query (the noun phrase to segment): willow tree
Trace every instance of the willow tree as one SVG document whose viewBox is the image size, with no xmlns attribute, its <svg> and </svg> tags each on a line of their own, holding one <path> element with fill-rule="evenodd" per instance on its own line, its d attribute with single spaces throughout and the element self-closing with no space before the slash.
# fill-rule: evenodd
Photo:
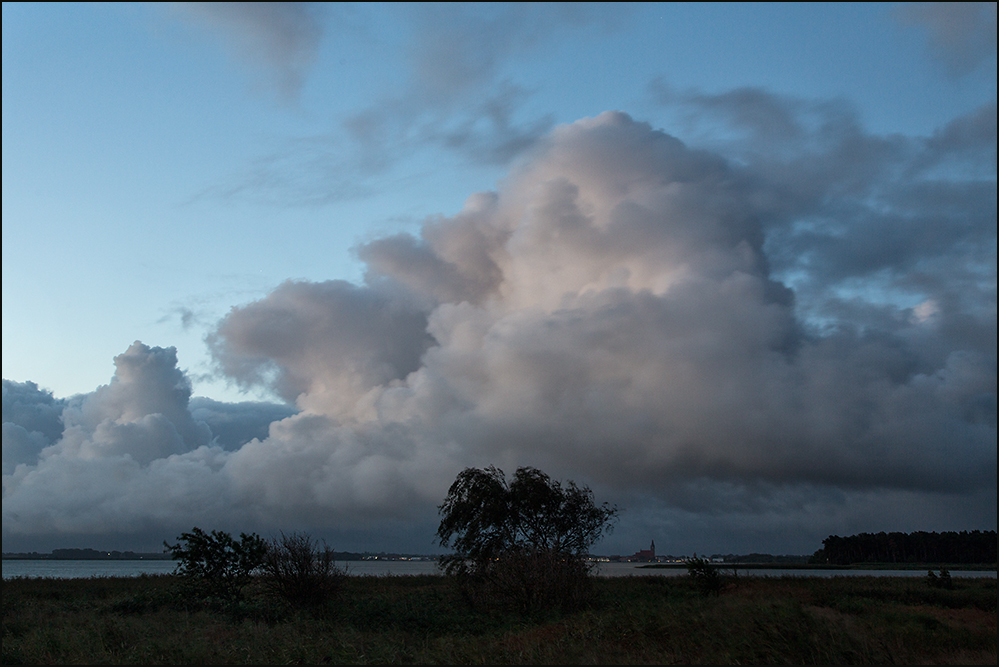
<svg viewBox="0 0 999 667">
<path fill-rule="evenodd" d="M 454 549 L 454 553 L 443 558 L 442 565 L 446 573 L 461 580 L 470 598 L 482 598 L 474 593 L 499 593 L 513 600 L 526 611 L 550 605 L 575 606 L 588 589 L 590 565 L 586 558 L 591 548 L 612 526 L 619 509 L 605 503 L 597 505 L 590 489 L 570 481 L 563 485 L 535 467 L 520 467 L 509 483 L 501 469 L 491 466 L 484 469 L 467 468 L 457 476 L 439 510 L 441 521 L 437 534 L 440 545 Z"/>
</svg>

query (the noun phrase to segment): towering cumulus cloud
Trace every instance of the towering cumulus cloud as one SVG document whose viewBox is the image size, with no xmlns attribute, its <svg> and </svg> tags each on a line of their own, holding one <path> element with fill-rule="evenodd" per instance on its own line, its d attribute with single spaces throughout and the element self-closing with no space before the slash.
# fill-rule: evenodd
<svg viewBox="0 0 999 667">
<path fill-rule="evenodd" d="M 266 386 L 297 407 L 247 443 L 222 447 L 209 424 L 192 419 L 188 386 L 171 351 L 135 345 L 119 358 L 113 383 L 63 406 L 61 436 L 50 427 L 58 405 L 48 395 L 24 399 L 15 419 L 4 401 L 4 466 L 4 533 L 100 526 L 125 529 L 208 520 L 281 528 L 305 525 L 344 529 L 377 526 L 377 520 L 428 516 L 462 466 L 535 466 L 594 485 L 605 496 L 631 499 L 634 515 L 651 524 L 667 525 L 673 516 L 756 518 L 777 530 L 858 502 L 856 512 L 903 498 L 939 508 L 939 517 L 994 522 L 996 477 L 995 114 L 964 118 L 929 139 L 879 139 L 833 126 L 793 126 L 802 135 L 763 159 L 746 149 L 737 161 L 691 147 L 622 113 L 610 112 L 555 129 L 495 192 L 471 195 L 460 214 L 426 221 L 418 236 L 401 234 L 371 241 L 358 250 L 368 269 L 365 284 L 287 282 L 258 302 L 231 310 L 208 339 L 220 370 L 244 386 Z M 978 172 L 954 167 L 971 152 Z M 40 394 L 36 388 L 11 384 L 11 391 Z"/>
</svg>

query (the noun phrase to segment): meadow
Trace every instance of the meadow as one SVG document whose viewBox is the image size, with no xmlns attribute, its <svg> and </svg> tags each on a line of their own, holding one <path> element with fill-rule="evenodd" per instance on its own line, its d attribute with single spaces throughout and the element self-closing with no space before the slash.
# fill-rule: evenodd
<svg viewBox="0 0 999 667">
<path fill-rule="evenodd" d="M 537 664 L 997 664 L 997 581 L 993 578 L 955 578 L 950 589 L 920 577 L 726 577 L 717 593 L 706 594 L 690 576 L 595 578 L 590 604 L 575 611 L 523 615 L 498 607 L 472 610 L 442 575 L 348 577 L 336 601 L 307 611 L 281 605 L 250 584 L 240 602 L 221 606 L 191 598 L 174 575 L 157 575 L 128 578 L 51 579 L 10 579 L 2 581 L 3 664 L 365 664 L 370 663 Z"/>
</svg>

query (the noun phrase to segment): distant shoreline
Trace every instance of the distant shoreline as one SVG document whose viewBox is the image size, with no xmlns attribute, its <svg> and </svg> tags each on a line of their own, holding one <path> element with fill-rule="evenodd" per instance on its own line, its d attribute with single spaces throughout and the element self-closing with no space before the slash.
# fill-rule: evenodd
<svg viewBox="0 0 999 667">
<path fill-rule="evenodd" d="M 48 561 L 59 560 L 95 560 L 108 561 L 131 560 L 172 560 L 172 555 L 168 553 L 153 553 L 130 553 L 126 555 L 82 556 L 54 556 L 50 554 L 32 553 L 2 553 L 2 560 L 44 560 Z"/>
<path fill-rule="evenodd" d="M 938 570 L 942 568 L 957 571 L 997 571 L 997 563 L 967 564 L 933 563 L 856 563 L 848 565 L 790 563 L 716 563 L 712 562 L 711 566 L 717 569 L 728 570 L 856 570 Z M 650 563 L 637 566 L 642 569 L 686 569 L 687 565 L 683 563 Z"/>
<path fill-rule="evenodd" d="M 2 560 L 75 561 L 110 561 L 133 560 L 173 560 L 171 552 L 120 552 L 112 551 L 108 552 L 92 550 L 58 550 L 52 553 L 22 552 L 2 553 Z M 336 552 L 334 556 L 336 561 L 361 561 L 374 560 L 397 561 L 435 561 L 439 557 L 432 555 L 370 553 Z"/>
<path fill-rule="evenodd" d="M 997 563 L 963 564 L 941 563 L 857 563 L 847 565 L 794 563 L 781 562 L 752 563 L 712 562 L 711 567 L 724 570 L 931 570 L 945 569 L 955 571 L 997 571 Z M 2 553 L 2 560 L 73 561 L 99 561 L 172 560 L 171 553 L 145 552 L 102 552 L 94 550 L 59 550 L 55 553 Z M 335 554 L 335 559 L 340 562 L 376 560 L 393 561 L 436 561 L 438 556 L 433 555 L 390 554 L 380 553 L 376 554 L 345 552 Z M 646 563 L 632 562 L 637 569 L 687 569 L 687 564 L 683 562 L 657 563 Z"/>
</svg>

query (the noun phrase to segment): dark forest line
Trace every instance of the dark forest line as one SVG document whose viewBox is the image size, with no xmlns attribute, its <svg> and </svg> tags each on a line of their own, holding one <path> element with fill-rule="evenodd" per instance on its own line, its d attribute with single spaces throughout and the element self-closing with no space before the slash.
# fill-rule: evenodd
<svg viewBox="0 0 999 667">
<path fill-rule="evenodd" d="M 995 564 L 997 560 L 997 532 L 975 530 L 958 532 L 950 531 L 940 533 L 920 531 L 909 533 L 895 532 L 863 533 L 846 537 L 832 535 L 823 540 L 823 548 L 815 552 L 809 562 L 814 564 L 847 565 L 858 563 L 890 563 L 894 564 L 917 563 L 978 564 Z"/>
</svg>

